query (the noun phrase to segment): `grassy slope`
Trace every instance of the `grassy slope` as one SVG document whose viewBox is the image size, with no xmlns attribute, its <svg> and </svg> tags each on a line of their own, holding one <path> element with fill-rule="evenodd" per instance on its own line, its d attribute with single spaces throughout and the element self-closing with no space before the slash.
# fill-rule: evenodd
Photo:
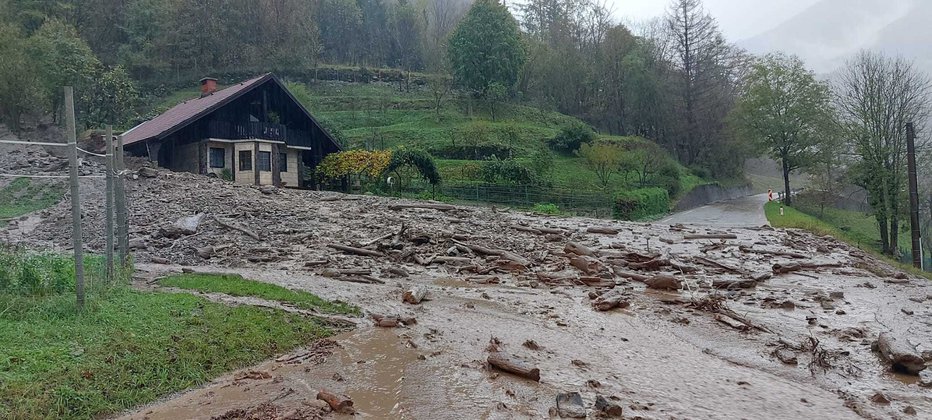
<svg viewBox="0 0 932 420">
<path fill-rule="evenodd" d="M 251 296 L 291 304 L 301 309 L 314 310 L 326 313 L 351 314 L 359 314 L 359 309 L 345 303 L 330 302 L 308 292 L 291 290 L 276 285 L 245 279 L 238 275 L 184 274 L 167 277 L 160 281 L 160 285 L 204 292 L 224 293 L 233 296 Z"/>
<path fill-rule="evenodd" d="M 479 104 L 470 108 L 466 103 L 446 99 L 438 119 L 428 90 L 401 92 L 393 85 L 379 84 L 322 83 L 311 87 L 312 101 L 307 106 L 317 115 L 330 121 L 342 131 L 351 147 L 369 146 L 377 148 L 410 145 L 426 148 L 434 145 L 451 143 L 459 130 L 472 122 L 481 121 L 487 125 L 490 139 L 509 144 L 515 148 L 517 160 L 525 160 L 536 151 L 546 147 L 546 140 L 558 133 L 560 129 L 579 120 L 563 114 L 523 105 L 509 104 L 496 111 L 496 119 L 492 121 L 487 112 Z M 599 189 L 597 177 L 586 167 L 583 158 L 554 155 L 553 181 L 556 188 L 595 190 Z M 466 160 L 442 160 L 438 163 L 446 181 L 469 181 L 463 174 L 463 167 L 475 162 Z M 633 173 L 626 183 L 624 175 L 616 175 L 613 181 L 612 190 L 635 189 Z M 693 187 L 704 182 L 684 169 L 683 191 L 687 191 Z M 608 140 L 629 141 L 621 137 L 601 136 Z M 516 132 L 518 138 L 510 139 L 508 131 Z"/>
<path fill-rule="evenodd" d="M 60 183 L 35 182 L 27 178 L 16 178 L 10 184 L 0 189 L 0 225 L 7 224 L 3 219 L 13 218 L 46 208 L 56 203 L 61 199 L 64 189 Z"/>
<path fill-rule="evenodd" d="M 819 235 L 829 235 L 862 249 L 866 250 L 877 256 L 882 258 L 891 264 L 905 270 L 932 278 L 932 273 L 921 273 L 909 266 L 896 261 L 889 257 L 881 254 L 879 242 L 879 231 L 876 221 L 872 216 L 857 212 L 827 208 L 821 217 L 816 217 L 817 212 L 810 209 L 808 213 L 791 207 L 785 207 L 783 217 L 779 213 L 780 206 L 776 201 L 765 204 L 765 214 L 772 226 L 780 228 L 796 228 L 806 230 Z M 909 238 L 900 235 L 900 246 L 909 247 Z"/>
</svg>

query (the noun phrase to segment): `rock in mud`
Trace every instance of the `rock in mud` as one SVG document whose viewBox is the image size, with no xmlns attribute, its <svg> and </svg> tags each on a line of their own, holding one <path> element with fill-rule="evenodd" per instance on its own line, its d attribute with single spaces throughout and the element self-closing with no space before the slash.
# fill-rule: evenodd
<svg viewBox="0 0 932 420">
<path fill-rule="evenodd" d="M 621 406 L 608 400 L 601 395 L 597 395 L 595 402 L 595 408 L 599 413 L 600 417 L 622 417 L 623 413 L 623 410 Z"/>
<path fill-rule="evenodd" d="M 660 274 L 647 279 L 645 282 L 648 288 L 659 290 L 677 290 L 681 288 L 681 283 L 678 279 L 671 275 L 665 274 Z"/>
<path fill-rule="evenodd" d="M 147 178 L 155 178 L 160 174 L 157 170 L 150 167 L 141 167 L 137 172 L 137 173 L 140 177 Z"/>
<path fill-rule="evenodd" d="M 875 347 L 877 351 L 885 361 L 889 362 L 894 370 L 914 375 L 917 374 L 925 369 L 925 361 L 915 348 L 904 339 L 899 339 L 888 333 L 881 333 L 876 342 Z"/>
<path fill-rule="evenodd" d="M 578 392 L 572 392 L 568 393 L 561 393 L 556 396 L 556 405 L 558 416 L 566 418 L 586 418 L 587 414 L 581 396 Z"/>
<path fill-rule="evenodd" d="M 932 388 L 932 371 L 929 370 L 925 370 L 919 373 L 919 383 L 918 381 L 919 386 L 926 388 Z"/>
<path fill-rule="evenodd" d="M 786 348 L 782 348 L 777 350 L 773 353 L 776 358 L 785 364 L 792 365 L 797 365 L 798 361 L 796 353 Z"/>
</svg>

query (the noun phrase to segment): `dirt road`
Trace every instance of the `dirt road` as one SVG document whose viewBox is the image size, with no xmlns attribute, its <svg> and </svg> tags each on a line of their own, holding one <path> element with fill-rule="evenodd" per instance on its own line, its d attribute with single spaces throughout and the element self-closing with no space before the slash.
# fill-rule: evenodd
<svg viewBox="0 0 932 420">
<path fill-rule="evenodd" d="M 712 226 L 626 223 L 592 219 L 544 217 L 506 210 L 401 201 L 387 198 L 245 187 L 191 175 L 158 171 L 130 180 L 131 230 L 140 280 L 186 269 L 232 273 L 357 304 L 367 313 L 354 330 L 209 384 L 125 414 L 125 418 L 340 418 L 315 398 L 321 387 L 350 396 L 362 418 L 461 419 L 550 418 L 558 393 L 580 392 L 586 414 L 595 418 L 594 401 L 600 395 L 622 407 L 626 418 L 760 419 L 867 418 L 932 418 L 932 393 L 919 385 L 921 377 L 895 375 L 870 347 L 881 333 L 892 333 L 928 361 L 932 359 L 932 290 L 925 279 L 912 278 L 843 243 L 797 231 Z M 68 247 L 67 202 L 34 215 L 29 225 L 9 227 L 0 237 L 22 243 Z M 486 366 L 491 339 L 503 351 L 541 369 L 538 383 Z M 89 248 L 99 247 L 100 209 L 89 199 L 85 212 Z M 174 221 L 202 212 L 209 214 L 194 234 L 176 232 Z M 375 328 L 374 315 L 417 319 L 399 328 Z M 418 285 L 428 289 L 427 299 L 417 305 L 402 303 L 402 294 Z M 338 270 L 363 271 L 376 282 L 369 284 Z M 207 297 L 230 303 L 257 304 L 214 295 Z M 593 307 L 607 302 L 620 308 L 603 312 Z"/>
<path fill-rule="evenodd" d="M 767 194 L 761 194 L 712 204 L 674 214 L 658 223 L 671 224 L 688 224 L 727 227 L 753 227 L 766 225 L 767 221 L 764 213 L 763 206 L 767 201 Z"/>
</svg>

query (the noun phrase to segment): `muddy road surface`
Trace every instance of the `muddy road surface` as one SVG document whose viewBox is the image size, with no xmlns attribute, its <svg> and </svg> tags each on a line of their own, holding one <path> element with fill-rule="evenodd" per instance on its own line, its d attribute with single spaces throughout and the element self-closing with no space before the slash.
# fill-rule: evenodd
<svg viewBox="0 0 932 420">
<path fill-rule="evenodd" d="M 680 223 L 687 224 L 727 227 L 752 227 L 765 225 L 768 223 L 765 216 L 763 207 L 767 200 L 767 194 L 762 194 L 719 202 L 674 214 L 660 221 L 659 223 L 670 224 Z"/>
<path fill-rule="evenodd" d="M 932 358 L 932 292 L 926 280 L 909 276 L 844 243 L 798 231 L 668 223 L 638 224 L 589 219 L 545 217 L 507 210 L 326 193 L 237 186 L 218 180 L 148 169 L 128 179 L 132 238 L 140 285 L 158 288 L 158 277 L 184 270 L 232 273 L 356 304 L 365 312 L 352 330 L 123 415 L 132 419 L 221 418 L 347 418 L 316 397 L 323 388 L 350 398 L 359 418 L 462 419 L 552 418 L 564 415 L 601 416 L 596 400 L 623 411 L 624 418 L 693 419 L 932 418 L 932 393 L 928 373 L 899 374 L 873 345 L 885 332 L 924 365 Z M 66 202 L 0 230 L 0 240 L 31 246 L 69 246 Z M 539 371 L 539 380 L 526 379 L 489 365 L 490 352 Z M 84 209 L 88 247 L 99 250 L 100 208 L 90 199 Z M 557 409 L 557 395 L 579 392 L 580 405 L 564 403 Z M 417 304 L 403 303 L 403 295 L 423 289 L 427 295 Z M 181 229 L 179 220 L 204 213 L 194 230 Z M 205 297 L 233 304 L 258 304 L 211 294 Z"/>
</svg>

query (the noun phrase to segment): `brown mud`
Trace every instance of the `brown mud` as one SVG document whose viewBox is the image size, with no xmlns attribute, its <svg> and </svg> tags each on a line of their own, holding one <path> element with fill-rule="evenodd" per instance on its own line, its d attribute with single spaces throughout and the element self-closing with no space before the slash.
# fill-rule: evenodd
<svg viewBox="0 0 932 420">
<path fill-rule="evenodd" d="M 622 406 L 625 418 L 680 419 L 932 418 L 932 391 L 892 372 L 870 348 L 880 333 L 888 332 L 908 342 L 928 359 L 932 351 L 932 290 L 925 279 L 912 278 L 854 248 L 830 238 L 766 227 L 712 229 L 695 226 L 623 223 L 583 218 L 551 218 L 498 209 L 464 207 L 423 209 L 396 207 L 400 201 L 386 198 L 238 186 L 193 175 L 160 171 L 128 181 L 137 267 L 148 279 L 187 268 L 199 271 L 228 272 L 357 304 L 367 313 L 417 318 L 416 324 L 395 328 L 376 328 L 368 317 L 356 319 L 359 328 L 293 353 L 295 361 L 269 361 L 124 415 L 128 418 L 340 418 L 315 396 L 323 388 L 349 396 L 361 418 L 462 419 L 549 418 L 558 393 L 579 392 L 590 417 L 595 417 L 594 402 L 599 395 Z M 28 245 L 68 247 L 67 202 L 40 213 L 28 232 L 0 232 L 0 240 Z M 540 369 L 539 383 L 486 367 L 490 339 L 502 350 Z M 99 249 L 99 206 L 87 200 L 85 210 L 89 248 Z M 592 309 L 592 299 L 605 292 L 625 301 L 624 308 L 603 312 Z M 194 234 L 172 231 L 176 219 L 208 213 Z M 678 290 L 648 291 L 643 282 L 660 273 L 673 278 Z M 402 304 L 402 294 L 415 285 L 428 288 L 427 298 L 418 305 Z M 695 235 L 734 235 L 734 239 L 683 239 Z M 228 225 L 232 223 L 259 236 L 258 240 Z M 332 248 L 333 243 L 357 250 L 349 253 Z"/>
</svg>

